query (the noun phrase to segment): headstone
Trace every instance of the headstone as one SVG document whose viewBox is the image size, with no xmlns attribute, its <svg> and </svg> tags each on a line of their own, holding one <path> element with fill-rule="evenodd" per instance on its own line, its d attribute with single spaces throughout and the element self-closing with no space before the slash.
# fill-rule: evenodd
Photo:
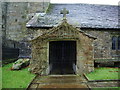
<svg viewBox="0 0 120 90">
<path fill-rule="evenodd" d="M 30 59 L 19 59 L 13 64 L 12 69 L 13 70 L 19 70 L 28 66 L 30 62 Z"/>
</svg>

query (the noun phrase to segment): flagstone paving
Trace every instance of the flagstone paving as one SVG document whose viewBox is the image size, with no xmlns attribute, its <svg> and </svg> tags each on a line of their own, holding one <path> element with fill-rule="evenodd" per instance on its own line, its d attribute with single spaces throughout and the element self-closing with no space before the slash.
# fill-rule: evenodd
<svg viewBox="0 0 120 90">
<path fill-rule="evenodd" d="M 103 81 L 101 82 L 89 82 L 86 84 L 90 87 L 88 88 L 102 88 L 100 87 L 105 88 L 106 87 L 114 89 L 113 87 L 120 87 L 120 81 Z"/>
<path fill-rule="evenodd" d="M 54 75 L 50 76 L 52 75 L 48 76 L 37 76 L 33 81 L 31 84 L 28 89 L 33 88 L 37 88 L 35 89 L 40 88 L 86 88 L 84 89 L 89 90 L 86 84 L 85 83 L 85 79 L 82 78 L 82 77 L 74 75 L 63 75 L 65 76 L 61 75 L 52 76 Z"/>
</svg>

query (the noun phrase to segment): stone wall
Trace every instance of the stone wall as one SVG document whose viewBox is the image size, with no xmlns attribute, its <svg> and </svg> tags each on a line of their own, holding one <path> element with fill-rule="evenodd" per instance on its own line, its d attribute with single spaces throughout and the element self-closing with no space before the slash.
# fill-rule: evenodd
<svg viewBox="0 0 120 90">
<path fill-rule="evenodd" d="M 98 39 L 94 41 L 94 59 L 114 59 L 118 58 L 116 57 L 117 55 L 119 59 L 120 57 L 120 50 L 112 50 L 112 36 L 119 35 L 120 35 L 120 32 L 117 30 L 108 30 L 104 29 L 106 30 L 102 29 L 82 29 L 82 31 L 86 32 L 88 34 L 93 36 L 97 38 Z M 30 32 L 28 33 L 30 40 L 31 38 L 35 38 L 37 37 L 46 31 L 48 30 L 46 29 L 31 29 L 27 30 Z"/>
<path fill-rule="evenodd" d="M 28 8 L 29 14 L 32 13 L 45 13 L 49 6 L 49 4 L 50 0 L 47 0 L 47 2 L 29 2 L 28 4 Z"/>
<path fill-rule="evenodd" d="M 32 59 L 30 63 L 30 67 L 32 72 L 35 73 L 42 75 L 46 75 L 48 73 L 47 68 L 49 67 L 47 55 L 48 55 L 47 50 L 48 52 L 47 42 L 45 40 L 43 41 L 39 39 L 35 41 L 31 44 L 33 44 L 32 47 Z"/>
<path fill-rule="evenodd" d="M 41 2 L 33 3 L 34 2 L 29 3 L 25 2 L 3 2 L 2 5 L 3 15 L 2 13 L 3 19 L 3 24 L 5 31 L 4 33 L 6 33 L 6 38 L 12 40 L 19 41 L 25 39 L 26 35 L 26 24 L 30 18 L 35 15 L 36 12 L 42 13 L 46 11 L 49 5 L 49 2 L 43 2 L 45 3 Z M 33 16 L 30 17 L 30 15 L 31 15 Z M 44 9 L 43 7 L 44 5 Z M 34 14 L 32 14 L 33 12 Z"/>
<path fill-rule="evenodd" d="M 79 36 L 80 39 L 78 40 L 77 45 L 77 73 L 81 74 L 90 72 L 94 70 L 94 66 L 93 53 L 94 53 L 93 50 L 93 43 L 94 39 L 92 38 L 88 38 L 90 37 L 83 35 L 85 34 L 80 33 Z"/>
<path fill-rule="evenodd" d="M 2 41 L 3 45 L 5 45 L 6 35 L 6 25 L 7 13 L 7 3 L 3 2 L 1 2 L 1 7 L 2 13 L 1 11 L 2 19 L 1 17 L 2 21 L 1 19 L 2 27 L 1 33 L 2 35 L 2 39 L 3 43 Z"/>
<path fill-rule="evenodd" d="M 1 16 L 2 18 L 2 3 L 0 1 L 0 26 L 1 24 L 2 20 Z"/>
<path fill-rule="evenodd" d="M 120 32 L 117 30 L 111 30 L 97 29 L 92 29 L 94 30 L 90 29 L 85 29 L 87 30 L 82 30 L 89 34 L 95 36 L 97 39 L 94 44 L 94 58 L 97 59 L 114 59 L 119 57 L 120 59 L 120 50 L 112 50 L 112 37 L 118 35 L 120 35 Z"/>
<path fill-rule="evenodd" d="M 2 49 L 2 7 L 1 9 L 2 5 L 1 6 L 2 3 L 0 1 L 0 52 L 3 52 L 1 51 Z M 0 53 L 0 67 L 2 64 L 1 63 L 2 57 L 2 53 Z"/>
<path fill-rule="evenodd" d="M 30 67 L 32 72 L 35 73 L 42 74 L 40 75 L 45 75 L 49 74 L 50 69 L 49 62 L 49 42 L 52 41 L 63 41 L 65 40 L 72 41 L 70 40 L 75 41 L 77 42 L 76 49 L 77 47 L 76 58 L 77 56 L 76 69 L 77 69 L 76 74 L 78 74 L 82 75 L 83 73 L 87 73 L 93 71 L 94 69 L 93 51 L 93 46 L 92 44 L 95 38 L 93 38 L 93 37 L 88 35 L 76 28 L 75 28 L 67 23 L 65 22 L 62 23 L 62 24 L 57 27 L 55 27 L 51 29 L 47 32 L 45 32 L 42 36 L 40 35 L 36 38 L 31 41 L 32 45 L 32 58 Z"/>
<path fill-rule="evenodd" d="M 19 47 L 21 50 L 20 53 L 26 55 L 27 52 L 30 56 L 30 44 L 26 41 L 30 38 L 34 38 L 45 32 L 45 30 L 47 31 L 47 29 L 31 29 L 26 29 L 26 22 L 32 18 L 35 14 L 39 12 L 42 13 L 46 12 L 47 9 L 49 5 L 49 2 L 30 3 L 14 2 L 15 3 L 11 2 L 7 3 L 3 2 L 5 3 L 0 3 L 0 6 L 3 8 L 0 8 L 0 17 L 3 17 L 1 18 L 0 19 L 0 29 L 3 28 L 0 31 L 0 36 L 2 36 L 3 44 L 4 45 L 11 47 L 14 47 L 14 44 L 14 43 L 18 44 L 16 41 L 20 42 L 20 43 Z M 97 59 L 109 59 L 116 58 L 116 56 L 120 56 L 120 50 L 116 51 L 111 49 L 112 45 L 112 36 L 116 35 L 120 35 L 120 32 L 116 30 L 98 29 L 82 29 L 82 30 L 91 35 L 97 37 L 97 39 L 94 44 L 94 58 Z M 9 43 L 9 41 L 12 41 L 12 42 Z M 26 48 L 21 48 L 20 47 L 24 47 Z M 19 46 L 17 45 L 15 45 L 15 46 Z M 1 25 L 2 22 L 2 26 Z"/>
<path fill-rule="evenodd" d="M 6 38 L 12 40 L 19 41 L 23 39 L 23 38 L 27 36 L 25 36 L 26 34 L 25 35 L 26 28 L 26 24 L 27 20 L 26 19 L 28 10 L 27 9 L 27 3 L 23 3 L 19 2 L 21 3 L 13 2 L 11 3 L 10 1 L 7 6 L 7 14 L 6 29 Z"/>
<path fill-rule="evenodd" d="M 111 46 L 112 48 L 112 36 L 116 35 L 120 35 L 120 32 L 116 30 L 117 31 L 113 30 L 108 30 L 100 29 L 102 30 L 96 29 L 82 29 L 82 31 L 83 31 L 88 34 L 88 35 L 93 36 L 97 38 L 94 42 L 92 46 L 92 44 L 93 40 L 84 35 L 80 33 L 78 36 L 79 38 L 80 39 L 75 41 L 77 41 L 77 64 L 76 66 L 77 70 L 77 74 L 81 74 L 90 72 L 94 70 L 94 63 L 93 58 L 96 59 L 102 59 L 100 60 L 107 59 L 115 59 L 114 55 L 119 55 L 120 57 L 120 53 L 117 52 L 120 52 L 120 49 L 119 51 L 113 50 L 112 50 Z M 44 56 L 49 53 L 47 53 L 49 48 L 48 49 L 49 42 L 43 40 L 43 41 L 39 39 L 36 41 L 35 41 L 34 46 L 32 49 L 33 49 L 33 53 L 31 54 L 37 55 L 39 56 L 35 57 L 34 56 L 32 57 L 37 59 L 33 59 L 36 61 L 32 61 L 32 63 L 36 63 L 38 65 L 36 66 L 40 66 L 35 62 L 41 62 L 38 60 L 43 60 L 44 64 L 41 64 L 46 66 L 43 66 L 44 68 L 44 72 L 45 74 L 47 69 L 45 69 L 49 67 L 48 63 L 49 61 L 47 57 L 48 56 Z M 35 38 L 36 38 L 37 35 L 37 37 L 46 32 L 51 32 L 49 31 L 50 29 L 46 30 L 48 29 L 29 29 L 32 33 L 32 37 Z M 39 51 L 41 47 L 44 50 L 40 52 L 42 53 L 44 59 L 38 59 L 36 58 L 41 58 Z M 40 68 L 37 67 L 32 64 L 33 65 L 32 67 L 36 68 L 35 72 L 40 71 Z M 43 45 L 42 43 L 36 44 L 35 43 L 39 42 L 40 41 L 45 42 L 47 43 Z M 56 33 L 55 35 L 59 35 L 59 34 L 62 30 L 61 28 L 61 31 Z M 57 38 L 57 37 L 53 39 L 55 40 L 60 40 Z M 37 52 L 37 54 L 35 50 L 39 50 Z M 42 52 L 46 52 L 44 53 L 43 53 Z M 47 61 L 44 60 L 46 59 Z M 53 33 L 52 35 L 54 35 Z M 48 38 L 50 38 L 49 36 Z M 44 47 L 46 48 L 43 48 Z"/>
<path fill-rule="evenodd" d="M 29 46 L 30 46 L 26 39 L 28 35 L 27 36 L 27 31 L 26 24 L 35 14 L 37 12 L 41 13 L 45 13 L 49 5 L 49 1 L 49 0 L 48 1 L 48 2 L 35 2 L 37 3 L 33 2 L 2 2 L 2 15 L 1 13 L 2 17 L 2 34 L 3 46 L 8 47 L 13 47 L 15 43 L 16 42 L 20 42 L 19 48 L 20 48 L 20 52 L 23 53 L 28 56 L 27 54 L 30 54 L 30 50 Z M 26 46 L 23 48 L 20 46 Z M 12 42 L 9 43 L 9 41 L 13 41 Z M 11 43 L 13 42 L 14 40 L 14 43 Z"/>
<path fill-rule="evenodd" d="M 2 3 L 0 1 L 0 39 L 2 36 Z"/>
</svg>

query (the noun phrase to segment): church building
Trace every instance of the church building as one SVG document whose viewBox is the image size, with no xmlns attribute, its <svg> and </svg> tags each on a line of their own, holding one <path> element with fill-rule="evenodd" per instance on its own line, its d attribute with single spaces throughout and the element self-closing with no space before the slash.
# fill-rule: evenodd
<svg viewBox="0 0 120 90">
<path fill-rule="evenodd" d="M 36 33 L 31 40 L 32 46 L 32 53 L 31 68 L 32 72 L 46 75 L 49 74 L 81 74 L 90 72 L 94 70 L 94 66 L 97 65 L 101 65 L 101 63 L 103 63 L 102 65 L 111 66 L 116 64 L 119 65 L 120 51 L 120 32 L 118 22 L 118 6 L 103 5 L 81 4 L 51 4 L 49 7 L 47 12 L 45 13 L 38 14 L 31 19 L 26 25 L 29 31 L 37 32 Z"/>
<path fill-rule="evenodd" d="M 19 2 L 14 3 L 11 2 L 2 4 L 4 13 L 3 12 L 2 31 L 3 35 L 2 36 L 5 43 L 2 45 L 5 47 L 10 47 L 19 49 L 19 58 L 27 58 L 27 57 L 31 58 L 30 63 L 30 71 L 37 74 L 44 75 L 51 75 L 58 74 L 56 75 L 74 74 L 78 74 L 80 75 L 94 71 L 94 67 L 105 66 L 110 66 L 114 67 L 115 66 L 120 67 L 120 39 L 119 10 L 120 12 L 119 6 L 109 5 L 82 4 L 53 4 L 48 0 L 48 2 L 30 3 L 17 3 Z M 18 12 L 20 8 L 20 13 Z"/>
</svg>

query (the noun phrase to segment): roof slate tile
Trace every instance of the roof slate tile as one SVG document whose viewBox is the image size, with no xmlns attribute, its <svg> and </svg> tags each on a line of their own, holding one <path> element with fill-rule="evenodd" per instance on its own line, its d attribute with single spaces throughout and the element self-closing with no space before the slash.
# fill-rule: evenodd
<svg viewBox="0 0 120 90">
<path fill-rule="evenodd" d="M 118 19 L 119 17 L 120 18 L 119 16 L 118 18 L 118 9 L 119 7 L 118 6 L 106 5 L 102 5 L 86 4 L 52 4 L 52 9 L 50 9 L 50 11 L 43 16 L 37 15 L 36 18 L 31 19 L 27 24 L 27 27 L 51 27 L 59 25 L 62 21 L 63 17 L 64 16 L 60 14 L 60 12 L 63 8 L 67 8 L 65 9 L 69 10 L 69 14 L 67 14 L 67 17 L 68 23 L 77 27 L 80 27 L 85 28 L 83 27 L 90 28 L 111 28 L 118 29 L 120 28 L 118 24 Z M 36 19 L 37 17 L 37 21 Z"/>
</svg>

